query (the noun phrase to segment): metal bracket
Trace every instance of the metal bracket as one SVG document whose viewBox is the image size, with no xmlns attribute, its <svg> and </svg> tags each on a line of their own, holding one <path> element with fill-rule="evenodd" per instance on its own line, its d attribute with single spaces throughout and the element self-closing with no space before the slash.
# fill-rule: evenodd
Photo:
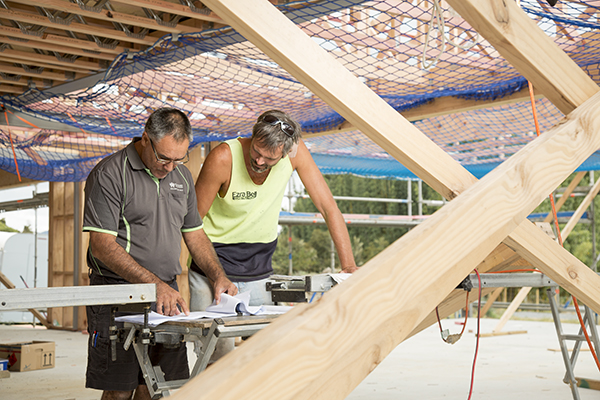
<svg viewBox="0 0 600 400">
<path fill-rule="evenodd" d="M 160 25 L 172 28 L 175 28 L 181 17 L 182 16 L 176 15 L 172 20 L 168 21 L 165 21 L 162 17 L 163 13 L 158 14 L 153 10 L 146 8 L 142 8 L 148 18 L 152 18 L 153 19 Z"/>
<path fill-rule="evenodd" d="M 41 37 L 46 28 L 38 25 L 25 25 L 19 21 L 11 20 L 10 23 L 15 27 L 21 30 L 24 34 Z M 6 4 L 5 0 L 0 0 L 0 7 L 4 9 L 12 11 L 11 7 Z M 32 29 L 35 27 L 37 30 Z"/>
<path fill-rule="evenodd" d="M 25 71 L 28 72 L 37 74 L 41 74 L 44 70 L 44 67 L 41 67 L 33 68 L 29 66 L 24 64 L 20 64 Z"/>
<path fill-rule="evenodd" d="M 71 57 L 67 57 L 63 56 L 57 52 L 55 51 L 53 51 L 53 53 L 58 61 L 65 62 L 74 63 L 79 56 L 77 55 L 71 55 Z"/>
<path fill-rule="evenodd" d="M 123 32 L 129 37 L 130 37 L 138 39 L 144 39 L 149 32 L 149 29 L 147 28 L 142 29 L 139 33 L 135 33 L 133 32 L 126 26 L 122 23 L 118 22 L 112 22 L 113 26 L 118 30 L 119 30 Z M 110 4 L 106 4 L 106 9 L 109 11 L 114 11 L 114 10 Z M 82 20 L 82 23 L 86 23 L 88 22 L 84 22 L 83 17 L 79 17 L 79 19 Z"/>
<path fill-rule="evenodd" d="M 114 49 L 120 41 L 115 39 L 111 40 L 112 39 L 106 39 L 106 41 L 103 41 L 98 37 L 94 35 L 86 34 L 87 38 L 95 42 L 99 47 L 107 49 Z M 76 15 L 75 18 L 81 23 L 85 25 L 89 25 L 85 19 L 81 15 Z M 73 38 L 78 39 L 78 38 L 72 31 L 66 30 L 67 34 Z"/>
<path fill-rule="evenodd" d="M 89 6 L 86 4 L 81 0 L 70 0 L 73 1 L 83 10 L 99 13 L 101 12 L 105 4 L 108 3 L 108 0 L 102 0 L 95 5 L 97 6 Z"/>
<path fill-rule="evenodd" d="M 2 72 L 0 72 L 0 77 L 3 79 L 13 81 L 18 81 L 20 80 L 22 76 L 20 75 L 7 74 Z"/>
<path fill-rule="evenodd" d="M 210 15 L 211 11 L 208 7 L 199 8 L 193 5 L 191 1 L 187 0 L 179 0 L 182 5 L 187 6 L 189 7 L 191 11 L 197 13 L 205 15 Z"/>
<path fill-rule="evenodd" d="M 75 17 L 75 14 L 69 13 L 64 13 L 67 15 L 64 17 L 59 16 L 64 12 L 58 11 L 53 13 L 49 11 L 45 8 L 36 6 L 36 9 L 40 15 L 45 16 L 52 22 L 55 23 L 67 26 L 71 24 L 71 23 Z"/>
<path fill-rule="evenodd" d="M 469 292 L 472 290 L 473 286 L 470 276 L 467 276 L 457 287 L 456 289 L 462 289 L 468 292 Z"/>
</svg>

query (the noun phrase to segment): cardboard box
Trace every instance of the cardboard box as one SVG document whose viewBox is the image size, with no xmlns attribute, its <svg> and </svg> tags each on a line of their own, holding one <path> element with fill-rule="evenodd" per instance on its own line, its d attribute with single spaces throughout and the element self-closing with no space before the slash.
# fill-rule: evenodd
<svg viewBox="0 0 600 400">
<path fill-rule="evenodd" d="M 0 358 L 8 359 L 8 366 L 10 371 L 27 371 L 52 368 L 55 366 L 55 343 L 44 341 L 27 342 L 6 344 L 0 344 Z"/>
</svg>

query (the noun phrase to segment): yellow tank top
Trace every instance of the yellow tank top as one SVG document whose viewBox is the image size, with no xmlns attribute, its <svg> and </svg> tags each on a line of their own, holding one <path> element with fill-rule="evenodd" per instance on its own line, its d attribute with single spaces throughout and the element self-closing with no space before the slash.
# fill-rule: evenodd
<svg viewBox="0 0 600 400">
<path fill-rule="evenodd" d="M 278 218 L 284 193 L 288 182 L 293 170 L 289 157 L 283 158 L 271 169 L 267 178 L 263 184 L 259 185 L 255 184 L 250 177 L 246 168 L 241 144 L 237 138 L 224 142 L 230 146 L 232 158 L 232 168 L 230 184 L 226 195 L 222 198 L 218 193 L 204 220 L 204 230 L 213 243 L 268 243 L 274 241 L 277 237 Z"/>
</svg>

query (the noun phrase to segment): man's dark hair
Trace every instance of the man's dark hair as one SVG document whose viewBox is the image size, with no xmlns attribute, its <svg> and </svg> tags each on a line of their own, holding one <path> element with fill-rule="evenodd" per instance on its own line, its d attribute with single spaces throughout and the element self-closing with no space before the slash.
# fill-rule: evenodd
<svg viewBox="0 0 600 400">
<path fill-rule="evenodd" d="M 275 150 L 283 145 L 282 150 L 284 156 L 289 153 L 293 145 L 298 143 L 301 136 L 301 128 L 299 124 L 282 111 L 276 110 L 269 110 L 259 116 L 252 130 L 252 138 L 256 140 L 270 150 Z M 283 131 L 282 123 L 286 124 L 293 128 L 294 133 L 291 137 Z M 279 123 L 272 124 L 264 121 L 267 116 L 275 117 Z"/>
<path fill-rule="evenodd" d="M 153 141 L 158 142 L 165 136 L 173 136 L 177 142 L 187 139 L 191 142 L 193 138 L 191 126 L 189 120 L 185 114 L 179 110 L 172 108 L 164 107 L 153 112 L 148 119 L 145 126 L 145 131 Z"/>
</svg>

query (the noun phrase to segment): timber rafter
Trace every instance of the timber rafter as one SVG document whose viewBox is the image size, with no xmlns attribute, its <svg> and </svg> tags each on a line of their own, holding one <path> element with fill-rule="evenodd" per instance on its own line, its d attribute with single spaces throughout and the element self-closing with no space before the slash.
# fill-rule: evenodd
<svg viewBox="0 0 600 400">
<path fill-rule="evenodd" d="M 421 327 L 434 308 L 446 300 L 446 305 L 457 301 L 448 297 L 459 282 L 477 265 L 496 267 L 511 254 L 502 242 L 595 310 L 600 312 L 600 278 L 525 218 L 530 212 L 600 145 L 600 96 L 598 87 L 511 1 L 487 0 L 450 0 L 450 4 L 509 61 L 568 117 L 478 181 L 321 49 L 264 0 L 206 0 L 209 7 L 354 125 L 445 197 L 453 200 L 422 224 L 401 238 L 369 262 L 343 284 L 335 288 L 315 304 L 296 307 L 176 393 L 174 398 L 271 398 L 342 399 L 398 344 Z M 370 315 L 369 324 L 364 323 L 364 315 Z"/>
<path fill-rule="evenodd" d="M 0 45 L 7 46 L 13 56 L 0 53 L 0 60 L 12 61 L 15 56 L 26 62 L 26 67 L 16 66 L 26 72 L 30 68 L 44 68 L 53 78 L 45 78 L 52 88 L 66 82 L 75 82 L 83 76 L 72 73 L 85 68 L 86 73 L 100 75 L 105 71 L 116 56 L 124 52 L 135 52 L 145 50 L 166 34 L 179 35 L 227 26 L 223 20 L 200 2 L 190 0 L 183 3 L 176 0 L 111 0 L 100 2 L 89 0 L 5 0 L 0 8 Z M 20 89 L 10 90 L 9 86 L 6 93 L 17 95 L 21 93 Z M 288 1 L 272 0 L 276 4 Z"/>
<path fill-rule="evenodd" d="M 44 68 L 49 75 L 43 78 L 55 86 L 82 78 L 78 73 L 82 68 L 86 74 L 98 74 L 104 72 L 116 56 L 126 51 L 137 51 L 144 50 L 155 43 L 157 39 L 167 34 L 185 34 L 223 26 L 222 20 L 206 9 L 200 4 L 190 1 L 188 6 L 178 2 L 137 0 L 127 1 L 105 1 L 96 7 L 97 1 L 79 0 L 80 5 L 67 0 L 6 0 L 0 8 L 0 19 L 10 22 L 0 25 L 0 44 L 9 45 L 4 54 L 0 52 L 0 61 L 15 62 L 18 75 L 28 76 L 28 69 Z M 4 87 L 6 93 L 17 95 L 23 90 Z M 25 67 L 20 67 L 19 59 L 27 63 Z"/>
</svg>

